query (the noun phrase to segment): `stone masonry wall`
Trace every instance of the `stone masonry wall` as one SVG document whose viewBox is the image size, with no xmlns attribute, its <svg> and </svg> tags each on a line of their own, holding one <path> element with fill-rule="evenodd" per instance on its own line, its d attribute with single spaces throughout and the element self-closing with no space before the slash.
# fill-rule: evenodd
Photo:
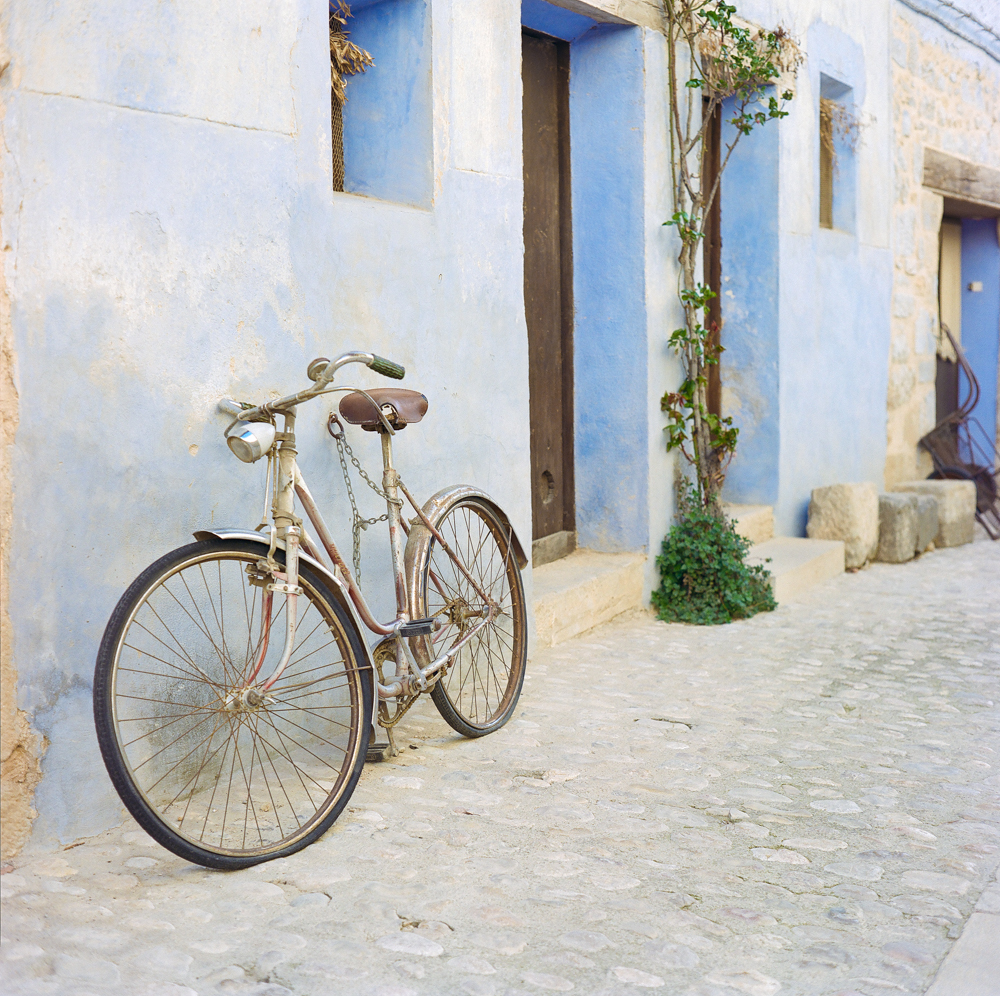
<svg viewBox="0 0 1000 996">
<path fill-rule="evenodd" d="M 44 740 L 32 730 L 24 712 L 16 707 L 17 675 L 14 659 L 9 611 L 9 542 L 12 514 L 11 464 L 10 456 L 18 421 L 18 405 L 9 299 L 4 265 L 0 265 L 0 856 L 7 858 L 17 853 L 29 835 L 35 813 L 32 802 L 35 787 L 40 779 L 40 758 Z M 2 174 L 0 176 L 0 248 L 4 253 L 10 249 L 3 224 Z M 6 71 L 9 59 L 0 40 L 0 76 Z M 0 106 L 0 122 L 4 112 Z"/>
<path fill-rule="evenodd" d="M 979 164 L 1000 168 L 1000 65 L 982 50 L 956 37 L 931 20 L 896 4 L 893 17 L 891 61 L 895 144 L 894 249 L 895 259 L 887 415 L 886 487 L 907 479 L 927 476 L 931 469 L 930 457 L 917 448 L 918 439 L 935 425 L 938 238 L 944 198 L 922 186 L 923 150 L 929 146 Z"/>
</svg>

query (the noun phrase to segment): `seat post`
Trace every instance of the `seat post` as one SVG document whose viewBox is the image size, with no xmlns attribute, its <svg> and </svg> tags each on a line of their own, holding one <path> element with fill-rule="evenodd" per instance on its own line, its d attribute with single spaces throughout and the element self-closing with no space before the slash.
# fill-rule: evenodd
<svg viewBox="0 0 1000 996">
<path fill-rule="evenodd" d="M 383 463 L 383 489 L 387 496 L 387 508 L 397 607 L 397 618 L 408 619 L 403 562 L 403 533 L 401 519 L 401 503 L 399 499 L 399 477 L 392 464 L 392 451 L 391 434 L 381 425 L 378 429 L 381 440 Z"/>
</svg>

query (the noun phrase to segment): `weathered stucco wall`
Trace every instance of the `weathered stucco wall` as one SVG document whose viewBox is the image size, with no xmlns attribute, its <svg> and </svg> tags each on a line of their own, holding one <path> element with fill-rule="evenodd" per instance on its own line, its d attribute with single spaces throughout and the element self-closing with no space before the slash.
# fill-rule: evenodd
<svg viewBox="0 0 1000 996">
<path fill-rule="evenodd" d="M 893 3 L 892 31 L 893 128 L 895 145 L 893 222 L 894 226 L 894 263 L 891 346 L 888 395 L 886 484 L 928 475 L 931 469 L 930 456 L 917 448 L 918 439 L 935 425 L 936 340 L 938 333 L 938 241 L 944 198 L 922 186 L 924 149 L 931 147 L 979 164 L 1000 168 L 1000 64 L 980 48 L 952 34 L 945 27 L 899 3 Z"/>
<path fill-rule="evenodd" d="M 773 504 L 778 535 L 803 535 L 811 489 L 840 481 L 870 481 L 882 487 L 891 264 L 888 217 L 892 186 L 890 152 L 887 0 L 861 7 L 813 0 L 752 0 L 739 6 L 741 14 L 766 27 L 783 26 L 798 42 L 805 58 L 794 81 L 795 95 L 783 120 L 769 122 L 738 145 L 723 180 L 722 222 L 723 408 L 741 428 L 741 439 L 724 494 L 730 501 Z M 819 99 L 830 80 L 844 92 L 863 127 L 857 147 L 841 156 L 836 192 L 836 228 L 819 227 Z"/>
<path fill-rule="evenodd" d="M 117 823 L 123 813 L 98 757 L 89 695 L 96 649 L 114 604 L 139 570 L 207 524 L 256 524 L 263 497 L 263 467 L 238 464 L 224 445 L 218 397 L 261 398 L 302 386 L 310 358 L 366 347 L 406 364 L 408 385 L 428 394 L 430 413 L 397 440 L 397 460 L 402 476 L 419 496 L 456 482 L 476 482 L 501 502 L 525 542 L 531 535 L 526 333 L 522 295 L 520 0 L 383 0 L 429 22 L 431 85 L 414 92 L 432 134 L 424 146 L 432 158 L 430 197 L 415 204 L 331 190 L 327 0 L 178 1 L 168 6 L 49 1 L 4 9 L 12 61 L 3 77 L 3 198 L 18 208 L 2 218 L 19 420 L 10 453 L 12 501 L 10 625 L 4 627 L 4 758 L 10 730 L 31 747 L 30 732 L 6 721 L 17 671 L 17 705 L 48 744 L 35 797 L 37 839 L 69 841 Z M 639 204 L 637 232 L 652 245 L 634 347 L 649 378 L 627 386 L 656 399 L 678 373 L 664 346 L 671 304 L 660 181 L 648 181 L 648 198 Z M 299 412 L 300 463 L 345 552 L 351 541 L 338 463 L 323 424 L 333 402 L 317 401 Z M 366 587 L 382 617 L 393 613 L 384 537 L 371 529 L 364 536 Z M 646 443 L 630 447 L 629 460 L 673 480 L 656 409 L 631 430 Z M 657 107 L 639 106 L 640 156 L 662 167 L 666 140 Z M 644 494 L 631 513 L 661 537 L 673 511 L 668 482 L 650 509 Z M 654 31 L 635 27 L 640 83 L 649 64 L 662 82 L 663 54 Z M 379 460 L 372 436 L 356 433 L 355 449 L 369 467 Z M 382 511 L 364 488 L 357 491 L 364 515 Z M 351 368 L 353 382 L 377 385 L 377 375 Z M 613 13 L 649 6 L 622 2 L 601 4 Z M 391 58 L 369 72 L 392 73 Z M 21 778 L 30 796 L 31 764 Z"/>
<path fill-rule="evenodd" d="M 21 707 L 50 742 L 36 799 L 38 835 L 66 841 L 102 829 L 120 818 L 120 807 L 98 757 L 90 712 L 90 684 L 96 648 L 111 608 L 137 571 L 204 524 L 258 522 L 264 470 L 239 464 L 228 454 L 214 405 L 219 396 L 260 397 L 302 385 L 308 359 L 354 347 L 371 348 L 407 365 L 407 385 L 424 390 L 432 401 L 427 419 L 398 439 L 400 472 L 419 495 L 461 480 L 480 484 L 508 509 L 521 536 L 530 537 L 526 351 L 521 282 L 520 51 L 519 2 L 434 3 L 434 209 L 429 210 L 331 191 L 326 0 L 136 6 L 76 2 L 8 7 L 12 64 L 5 77 L 4 198 L 20 210 L 5 217 L 6 261 L 20 392 L 20 421 L 13 450 L 12 641 Z M 301 463 L 345 548 L 350 549 L 337 462 L 322 425 L 330 404 L 315 402 L 300 414 Z M 374 529 L 366 534 L 366 576 L 372 589 L 385 579 L 387 559 Z M 378 461 L 372 438 L 358 433 L 357 450 L 368 464 Z M 389 614 L 391 596 L 375 598 L 380 613 Z M 357 381 L 374 385 L 377 376 L 353 371 Z"/>
</svg>

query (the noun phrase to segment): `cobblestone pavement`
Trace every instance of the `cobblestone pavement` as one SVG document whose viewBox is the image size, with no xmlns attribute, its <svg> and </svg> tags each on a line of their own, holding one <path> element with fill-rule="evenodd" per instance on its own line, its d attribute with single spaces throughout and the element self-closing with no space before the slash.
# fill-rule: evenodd
<svg viewBox="0 0 1000 996">
<path fill-rule="evenodd" d="M 516 718 L 502 733 L 472 743 L 450 734 L 428 701 L 403 723 L 403 756 L 368 768 L 349 811 L 322 841 L 296 856 L 238 873 L 211 873 L 172 857 L 131 824 L 60 852 L 23 854 L 3 878 L 2 987 L 5 994 L 187 996 L 212 994 L 406 996 L 418 994 L 631 993 L 648 988 L 695 996 L 924 993 L 1000 858 L 1000 720 L 1000 545 L 980 541 L 899 566 L 880 565 L 830 582 L 771 614 L 722 628 L 673 627 L 639 616 L 535 655 Z"/>
</svg>

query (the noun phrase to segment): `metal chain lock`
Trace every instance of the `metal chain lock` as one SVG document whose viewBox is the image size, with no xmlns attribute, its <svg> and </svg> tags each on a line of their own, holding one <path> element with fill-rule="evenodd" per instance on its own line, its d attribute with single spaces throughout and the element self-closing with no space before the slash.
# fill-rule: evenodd
<svg viewBox="0 0 1000 996">
<path fill-rule="evenodd" d="M 347 441 L 345 429 L 336 413 L 331 412 L 328 423 L 328 430 L 337 444 L 338 453 L 346 488 L 352 511 L 353 563 L 356 581 L 361 583 L 361 530 L 367 530 L 368 526 L 389 520 L 388 512 L 373 518 L 365 518 L 360 515 L 350 478 L 347 457 L 355 468 L 360 478 L 377 494 L 385 500 L 402 508 L 403 502 L 398 499 L 393 499 L 369 477 Z"/>
</svg>

